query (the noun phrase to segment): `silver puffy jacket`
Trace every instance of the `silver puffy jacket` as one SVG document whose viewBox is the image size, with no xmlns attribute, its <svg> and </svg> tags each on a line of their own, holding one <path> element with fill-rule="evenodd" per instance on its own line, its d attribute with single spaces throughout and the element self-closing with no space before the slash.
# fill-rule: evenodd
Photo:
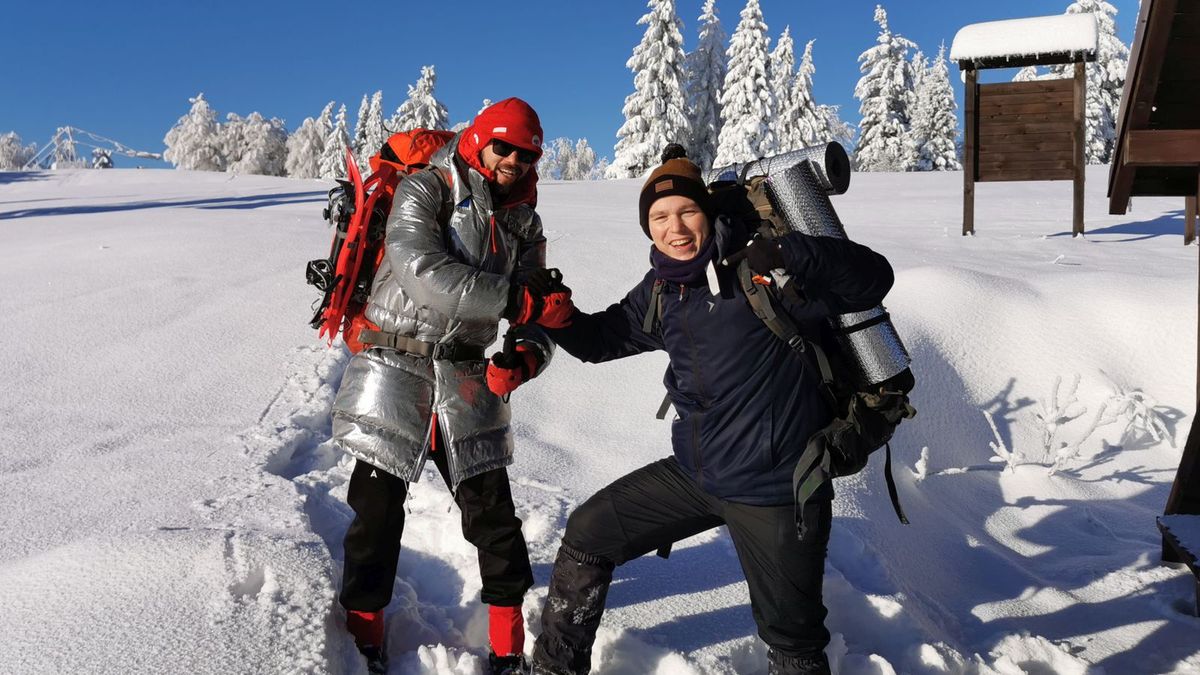
<svg viewBox="0 0 1200 675">
<path fill-rule="evenodd" d="M 486 348 L 497 339 L 499 321 L 508 301 L 511 274 L 516 267 L 545 267 L 545 241 L 539 216 L 527 205 L 495 211 L 485 177 L 454 158 L 461 133 L 435 154 L 431 163 L 451 178 L 449 188 L 435 170 L 423 170 L 400 181 L 387 224 L 384 257 L 377 271 L 365 316 L 383 330 L 424 341 Z M 435 450 L 448 453 L 451 485 L 455 487 L 466 478 L 511 464 L 513 447 L 508 404 L 489 390 L 485 381 L 486 361 L 439 361 L 378 347 L 355 354 L 345 371 L 333 408 L 333 442 L 345 452 L 410 482 L 418 480 L 430 448 L 434 412 L 445 446 Z M 518 339 L 542 353 L 543 369 L 552 355 L 553 345 L 537 328 L 523 328 Z"/>
</svg>

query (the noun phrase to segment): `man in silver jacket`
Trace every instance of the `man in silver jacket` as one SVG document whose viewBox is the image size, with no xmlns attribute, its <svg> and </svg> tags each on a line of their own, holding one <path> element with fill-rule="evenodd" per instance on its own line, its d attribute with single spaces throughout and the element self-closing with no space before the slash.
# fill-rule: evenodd
<svg viewBox="0 0 1200 675">
<path fill-rule="evenodd" d="M 545 240 L 535 207 L 537 175 L 533 165 L 541 155 L 542 132 L 536 112 L 521 99 L 511 98 L 492 105 L 434 155 L 430 167 L 400 181 L 386 228 L 385 253 L 375 277 L 365 316 L 379 329 L 363 331 L 361 339 L 369 347 L 354 357 L 346 369 L 333 409 L 333 443 L 357 459 L 347 498 L 356 515 L 345 537 L 345 561 L 340 602 L 347 611 L 347 626 L 373 668 L 385 662 L 383 610 L 391 598 L 404 521 L 407 484 L 418 480 L 428 459 L 434 462 L 462 511 L 463 536 L 478 548 L 483 602 L 488 604 L 493 673 L 504 673 L 520 667 L 524 633 L 520 604 L 533 579 L 520 521 L 515 514 L 506 469 L 514 457 L 507 393 L 545 368 L 554 347 L 536 325 L 557 326 L 570 311 L 569 290 L 552 288 L 545 269 Z M 487 364 L 483 350 L 497 339 L 499 319 L 509 318 L 520 359 Z"/>
</svg>

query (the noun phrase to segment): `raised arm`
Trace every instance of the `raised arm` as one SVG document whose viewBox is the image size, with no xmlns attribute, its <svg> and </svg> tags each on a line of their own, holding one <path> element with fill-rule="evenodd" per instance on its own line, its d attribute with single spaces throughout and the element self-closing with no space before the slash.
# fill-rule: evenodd
<svg viewBox="0 0 1200 675">
<path fill-rule="evenodd" d="M 653 281 L 653 272 L 649 272 L 640 284 L 633 289 L 619 302 L 598 313 L 588 314 L 576 310 L 568 327 L 559 329 L 547 329 L 546 332 L 560 347 L 583 362 L 597 363 L 626 357 L 663 348 L 661 336 L 643 331 L 643 327 Z"/>
</svg>

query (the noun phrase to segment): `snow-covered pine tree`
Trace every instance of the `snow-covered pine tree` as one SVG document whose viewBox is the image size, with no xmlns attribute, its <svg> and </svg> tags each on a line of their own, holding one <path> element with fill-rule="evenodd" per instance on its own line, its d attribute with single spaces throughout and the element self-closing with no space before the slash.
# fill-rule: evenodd
<svg viewBox="0 0 1200 675">
<path fill-rule="evenodd" d="M 913 81 L 912 66 L 907 57 L 909 50 L 916 48 L 916 43 L 891 32 L 883 5 L 877 5 L 874 17 L 880 28 L 877 44 L 859 55 L 861 78 L 855 87 L 855 96 L 860 102 L 859 144 L 853 155 L 857 169 L 869 171 L 904 171 L 909 168 L 912 158 L 907 137 L 910 120 L 910 106 L 913 96 Z"/>
<path fill-rule="evenodd" d="M 369 158 L 379 152 L 388 136 L 384 124 L 383 95 L 381 90 L 378 90 L 372 95 L 365 122 L 366 127 L 362 145 L 356 149 L 356 157 L 364 174 L 369 173 Z"/>
<path fill-rule="evenodd" d="M 817 113 L 820 124 L 817 142 L 837 142 L 845 148 L 851 148 L 853 144 L 855 130 L 854 126 L 841 119 L 839 112 L 841 106 L 821 104 L 817 106 Z"/>
<path fill-rule="evenodd" d="M 667 144 L 685 142 L 690 138 L 691 129 L 686 110 L 687 102 L 684 86 L 684 58 L 681 20 L 676 15 L 674 0 L 648 0 L 649 12 L 640 18 L 637 25 L 646 25 L 646 31 L 625 65 L 634 72 L 634 92 L 626 97 L 622 112 L 626 120 L 617 132 L 618 140 L 614 148 L 614 162 L 608 169 L 613 178 L 638 177 L 659 164 L 662 150 Z"/>
<path fill-rule="evenodd" d="M 322 139 L 322 149 L 324 146 L 324 141 L 334 129 L 333 112 L 335 102 L 331 100 L 325 106 L 317 119 L 317 129 Z"/>
<path fill-rule="evenodd" d="M 796 135 L 790 143 L 792 150 L 830 141 L 824 134 L 826 123 L 813 97 L 813 76 L 815 72 L 815 66 L 813 62 L 813 45 L 816 40 L 809 40 L 806 45 L 790 95 L 794 103 L 796 119 L 795 123 Z"/>
<path fill-rule="evenodd" d="M 0 136 L 0 171 L 14 171 L 22 169 L 36 154 L 37 145 L 23 146 L 21 137 L 15 132 L 8 132 Z"/>
<path fill-rule="evenodd" d="M 319 130 L 317 120 L 309 116 L 301 124 L 288 138 L 286 145 L 286 154 L 285 171 L 287 176 L 294 178 L 309 179 L 318 177 L 318 163 L 325 139 Z"/>
<path fill-rule="evenodd" d="M 493 104 L 492 100 L 488 98 L 484 98 L 482 102 L 481 108 L 477 111 L 476 116 L 481 113 Z"/>
<path fill-rule="evenodd" d="M 188 113 L 179 119 L 175 125 L 168 131 L 164 139 L 166 149 L 163 156 L 165 161 L 172 163 L 178 169 L 185 169 L 211 171 L 223 171 L 224 162 L 219 149 L 219 131 L 216 114 L 200 92 L 196 97 L 189 99 L 192 105 Z"/>
<path fill-rule="evenodd" d="M 913 148 L 916 158 L 916 171 L 956 171 L 962 169 L 958 156 L 957 146 L 958 124 L 955 99 L 945 58 L 945 43 L 940 46 L 937 56 L 925 74 L 917 91 L 917 102 L 912 123 L 912 137 L 922 141 Z"/>
<path fill-rule="evenodd" d="M 564 168 L 563 180 L 591 180 L 596 172 L 596 156 L 594 150 L 590 147 L 586 138 L 581 138 L 576 142 L 571 163 Z"/>
<path fill-rule="evenodd" d="M 1012 79 L 1013 82 L 1018 82 L 1035 81 L 1041 79 L 1045 79 L 1045 76 L 1039 74 L 1038 67 L 1031 65 L 1020 69 Z"/>
<path fill-rule="evenodd" d="M 799 148 L 799 133 L 796 124 L 797 102 L 792 97 L 795 85 L 796 73 L 794 43 L 788 26 L 784 30 L 769 56 L 768 81 L 770 89 L 776 101 L 776 114 L 771 123 L 772 130 L 777 141 L 778 151 L 783 152 Z"/>
<path fill-rule="evenodd" d="M 917 48 L 911 60 L 913 79 L 913 91 L 918 92 L 924 78 L 930 67 L 929 60 L 921 49 Z"/>
<path fill-rule="evenodd" d="M 1114 6 L 1105 0 L 1077 0 L 1069 5 L 1065 14 L 1093 13 L 1096 17 L 1099 36 L 1097 60 L 1086 65 L 1087 74 L 1085 158 L 1089 164 L 1101 164 L 1110 161 L 1115 140 L 1115 127 L 1128 65 L 1129 49 L 1116 35 L 1115 17 L 1118 11 Z M 1074 64 L 1063 64 L 1049 67 L 1053 77 L 1074 77 Z"/>
<path fill-rule="evenodd" d="M 334 125 L 325 140 L 323 151 L 319 161 L 319 177 L 323 179 L 346 178 L 345 153 L 350 141 L 346 120 L 346 108 L 343 103 L 340 108 Z"/>
<path fill-rule="evenodd" d="M 229 165 L 227 171 L 242 174 L 280 176 L 284 174 L 286 155 L 287 132 L 283 121 L 277 118 L 265 119 L 257 112 L 253 112 L 241 122 L 242 149 L 240 157 Z"/>
<path fill-rule="evenodd" d="M 778 145 L 770 125 L 776 113 L 776 102 L 768 82 L 768 44 L 767 29 L 758 0 L 747 0 L 727 53 L 728 67 L 721 100 L 722 125 L 714 165 L 719 167 L 769 156 L 776 152 Z"/>
<path fill-rule="evenodd" d="M 716 12 L 715 0 L 705 0 L 700 18 L 699 40 L 695 50 L 686 56 L 685 63 L 686 87 L 688 98 L 688 113 L 690 124 L 690 145 L 688 149 L 689 157 L 705 171 L 712 167 L 721 126 L 720 100 L 722 87 L 726 74 L 725 42 L 727 38 Z"/>
<path fill-rule="evenodd" d="M 367 152 L 368 119 L 370 104 L 369 97 L 365 93 L 361 100 L 355 124 L 352 143 L 353 154 L 361 172 L 367 165 L 367 159 L 371 156 Z"/>
<path fill-rule="evenodd" d="M 388 125 L 392 132 L 421 128 L 430 129 L 447 129 L 449 125 L 449 116 L 446 107 L 435 98 L 436 74 L 434 65 L 422 66 L 420 79 L 415 84 L 408 87 L 408 98 L 397 108 Z"/>
</svg>

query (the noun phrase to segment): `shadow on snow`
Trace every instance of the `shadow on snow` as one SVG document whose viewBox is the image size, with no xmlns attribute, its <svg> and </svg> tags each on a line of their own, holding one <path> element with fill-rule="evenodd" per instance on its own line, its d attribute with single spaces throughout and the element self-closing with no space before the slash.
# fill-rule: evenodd
<svg viewBox="0 0 1200 675">
<path fill-rule="evenodd" d="M 150 201 L 103 205 L 60 206 L 0 212 L 0 220 L 36 217 L 105 213 L 164 208 L 193 208 L 221 210 L 226 209 L 248 210 L 283 205 L 323 202 L 326 197 L 326 192 L 322 191 L 299 192 L 257 195 L 237 197 L 225 197 L 171 201 Z"/>
</svg>

